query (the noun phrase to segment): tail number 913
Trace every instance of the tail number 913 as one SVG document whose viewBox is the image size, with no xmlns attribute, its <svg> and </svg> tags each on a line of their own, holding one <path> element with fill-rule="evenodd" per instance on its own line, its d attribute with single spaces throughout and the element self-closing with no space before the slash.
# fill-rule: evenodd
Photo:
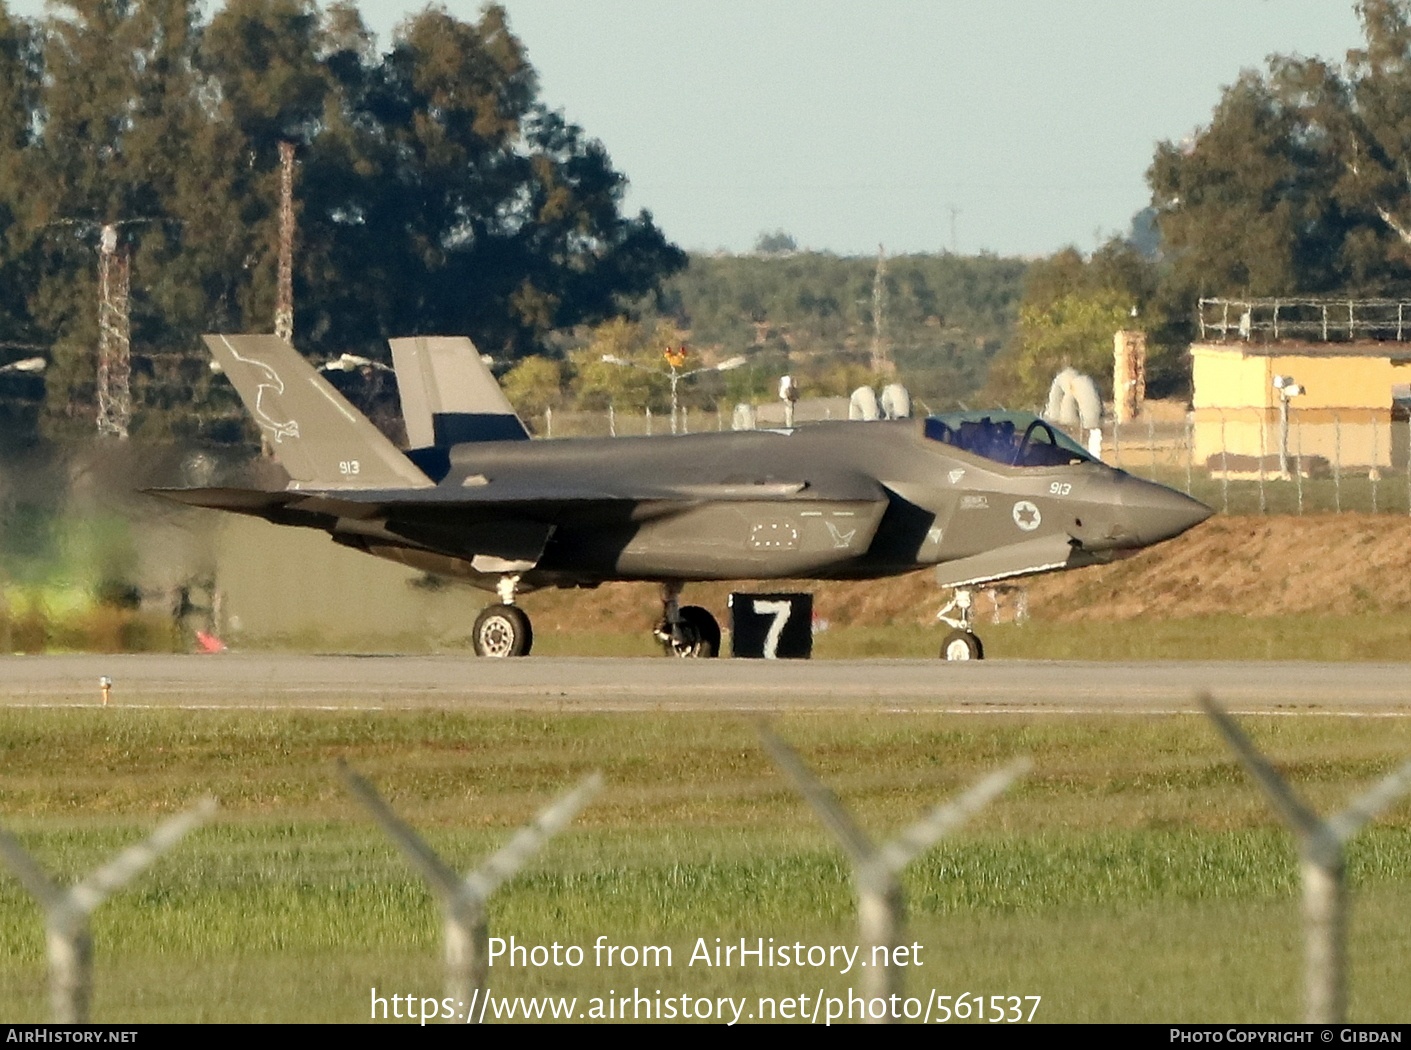
<svg viewBox="0 0 1411 1050">
<path fill-rule="evenodd" d="M 339 471 L 342 476 L 357 476 L 360 472 L 360 464 L 358 460 L 343 460 L 339 462 Z"/>
<path fill-rule="evenodd" d="M 1070 494 L 1072 487 L 1072 483 L 1062 482 L 1053 482 L 1050 486 L 1049 491 L 1050 495 L 1057 496 L 1066 496 Z"/>
</svg>

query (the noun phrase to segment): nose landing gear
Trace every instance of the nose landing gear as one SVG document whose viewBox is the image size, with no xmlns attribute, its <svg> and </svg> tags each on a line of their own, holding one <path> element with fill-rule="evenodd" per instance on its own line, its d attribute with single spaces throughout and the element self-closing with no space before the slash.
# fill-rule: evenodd
<svg viewBox="0 0 1411 1050">
<path fill-rule="evenodd" d="M 946 661 L 983 660 L 983 645 L 980 639 L 971 629 L 973 621 L 973 593 L 969 588 L 957 587 L 952 600 L 937 613 L 937 619 L 953 628 L 943 640 L 940 650 L 940 657 Z M 958 614 L 953 617 L 948 615 L 954 610 Z"/>
</svg>

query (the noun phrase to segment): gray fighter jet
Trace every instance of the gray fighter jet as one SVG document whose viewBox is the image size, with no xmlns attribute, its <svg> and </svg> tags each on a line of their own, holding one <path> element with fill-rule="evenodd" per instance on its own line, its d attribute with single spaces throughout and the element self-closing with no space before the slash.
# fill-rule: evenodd
<svg viewBox="0 0 1411 1050">
<path fill-rule="evenodd" d="M 881 578 L 933 567 L 941 586 L 955 589 L 960 616 L 940 649 L 945 659 L 980 659 L 984 649 L 971 627 L 970 587 L 1103 562 L 1176 536 L 1210 516 L 1209 508 L 1179 492 L 1108 467 L 1036 415 L 1002 412 L 959 413 L 912 421 L 816 423 L 792 429 L 656 437 L 532 441 L 468 339 L 394 339 L 392 346 L 412 451 L 402 453 L 286 343 L 273 335 L 206 336 L 214 360 L 231 380 L 290 479 L 283 491 L 219 488 L 153 490 L 169 499 L 326 531 L 336 542 L 434 574 L 462 579 L 499 595 L 474 624 L 474 647 L 481 656 L 520 656 L 530 652 L 533 630 L 515 595 L 539 587 L 593 587 L 605 581 L 651 581 L 662 585 L 663 612 L 656 633 L 669 653 L 711 657 L 720 650 L 720 626 L 707 610 L 678 602 L 684 583 L 705 580 Z"/>
</svg>

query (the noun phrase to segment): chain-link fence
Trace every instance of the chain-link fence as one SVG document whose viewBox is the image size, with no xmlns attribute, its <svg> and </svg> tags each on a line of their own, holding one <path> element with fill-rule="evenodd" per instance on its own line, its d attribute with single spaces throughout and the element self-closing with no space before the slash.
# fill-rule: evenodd
<svg viewBox="0 0 1411 1050">
<path fill-rule="evenodd" d="M 1102 459 L 1129 472 L 1178 488 L 1222 512 L 1241 514 L 1288 514 L 1354 512 L 1411 514 L 1411 421 L 1368 410 L 1289 412 L 1285 418 L 1259 410 L 1204 410 L 1178 422 L 1144 420 L 1103 428 Z"/>
</svg>

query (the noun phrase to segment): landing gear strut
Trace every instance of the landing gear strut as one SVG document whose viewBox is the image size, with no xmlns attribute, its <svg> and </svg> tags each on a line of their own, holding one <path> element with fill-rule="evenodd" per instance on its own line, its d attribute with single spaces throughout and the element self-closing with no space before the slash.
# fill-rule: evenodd
<svg viewBox="0 0 1411 1050">
<path fill-rule="evenodd" d="M 529 655 L 533 640 L 532 626 L 526 613 L 513 604 L 519 579 L 517 575 L 502 576 L 497 585 L 500 604 L 487 606 L 477 617 L 473 630 L 473 643 L 476 654 L 483 657 L 503 658 Z"/>
<path fill-rule="evenodd" d="M 682 585 L 678 583 L 663 583 L 662 588 L 663 615 L 652 634 L 662 645 L 667 654 L 683 658 L 709 658 L 717 656 L 721 641 L 721 633 L 718 623 L 706 609 L 698 606 L 680 606 L 679 601 Z"/>
<path fill-rule="evenodd" d="M 973 592 L 968 588 L 960 587 L 955 589 L 953 599 L 937 613 L 937 619 L 954 628 L 943 640 L 940 651 L 940 657 L 947 661 L 983 659 L 983 646 L 980 639 L 971 629 L 973 618 Z M 953 617 L 949 614 L 954 610 L 958 614 Z"/>
</svg>

